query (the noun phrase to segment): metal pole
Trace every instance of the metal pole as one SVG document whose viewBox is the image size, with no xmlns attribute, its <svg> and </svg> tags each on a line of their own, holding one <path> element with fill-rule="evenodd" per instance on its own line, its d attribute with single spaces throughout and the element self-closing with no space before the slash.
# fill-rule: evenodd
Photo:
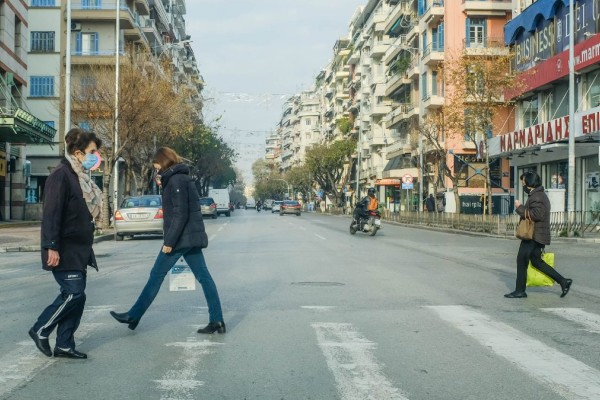
<svg viewBox="0 0 600 400">
<path fill-rule="evenodd" d="M 418 203 L 417 207 L 418 213 L 422 213 L 423 205 L 423 183 L 424 179 L 423 168 L 423 143 L 422 136 L 419 132 L 419 176 L 419 186 Z"/>
<path fill-rule="evenodd" d="M 575 122 L 575 83 L 574 46 L 575 38 L 574 40 L 575 30 L 574 25 L 575 17 L 574 0 L 569 0 L 569 127 L 568 150 L 568 184 L 567 203 L 569 212 L 575 211 L 575 132 L 577 125 Z"/>
<path fill-rule="evenodd" d="M 121 0 L 116 0 L 116 17 L 115 40 L 115 101 L 114 114 L 115 112 L 114 127 L 113 154 L 114 161 L 113 178 L 113 190 L 114 194 L 113 199 L 113 212 L 117 211 L 118 205 L 119 171 L 118 164 L 118 156 L 119 138 L 118 134 L 119 112 L 119 90 L 120 68 L 120 6 Z"/>
<path fill-rule="evenodd" d="M 67 0 L 66 7 L 66 37 L 65 44 L 66 50 L 65 59 L 66 63 L 65 68 L 65 99 L 64 122 L 65 126 L 63 139 L 64 145 L 64 152 L 66 155 L 67 149 L 64 137 L 70 129 L 71 123 L 71 25 L 72 21 L 71 12 L 72 14 L 71 0 Z"/>
<path fill-rule="evenodd" d="M 362 129 L 359 128 L 358 152 L 357 164 L 356 173 L 356 185 L 355 202 L 354 207 L 355 205 L 355 208 L 358 203 L 359 199 L 359 189 L 360 171 L 361 165 L 362 143 Z"/>
</svg>

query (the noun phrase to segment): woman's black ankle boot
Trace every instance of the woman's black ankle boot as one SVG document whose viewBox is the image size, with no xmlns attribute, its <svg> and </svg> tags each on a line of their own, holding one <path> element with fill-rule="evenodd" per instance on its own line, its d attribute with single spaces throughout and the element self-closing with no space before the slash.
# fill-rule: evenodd
<svg viewBox="0 0 600 400">
<path fill-rule="evenodd" d="M 206 327 L 198 329 L 197 333 L 206 334 L 212 334 L 216 332 L 220 334 L 226 333 L 226 327 L 224 322 L 222 321 L 218 321 L 216 322 L 210 322 Z"/>
</svg>

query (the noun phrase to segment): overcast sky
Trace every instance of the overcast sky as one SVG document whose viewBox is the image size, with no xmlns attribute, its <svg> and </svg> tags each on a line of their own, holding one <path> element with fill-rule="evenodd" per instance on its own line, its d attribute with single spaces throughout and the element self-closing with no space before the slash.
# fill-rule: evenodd
<svg viewBox="0 0 600 400">
<path fill-rule="evenodd" d="M 187 0 L 186 22 L 200 71 L 206 83 L 204 97 L 208 98 L 205 116 L 209 123 L 222 115 L 220 132 L 227 142 L 239 152 L 238 166 L 242 169 L 246 183 L 251 183 L 250 166 L 255 160 L 264 156 L 264 140 L 267 132 L 274 130 L 279 120 L 283 103 L 289 96 L 310 88 L 316 76 L 332 57 L 334 43 L 338 38 L 347 36 L 349 21 L 358 7 L 365 4 L 365 0 Z"/>
</svg>

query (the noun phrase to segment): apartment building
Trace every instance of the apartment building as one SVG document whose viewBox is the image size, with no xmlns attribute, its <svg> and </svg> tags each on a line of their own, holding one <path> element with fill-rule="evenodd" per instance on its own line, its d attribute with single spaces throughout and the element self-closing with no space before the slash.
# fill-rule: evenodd
<svg viewBox="0 0 600 400">
<path fill-rule="evenodd" d="M 536 171 L 541 177 L 552 204 L 552 211 L 568 210 L 568 191 L 570 185 L 574 185 L 575 199 L 574 210 L 587 211 L 590 218 L 600 213 L 600 167 L 599 158 L 600 104 L 600 31 L 600 12 L 594 0 L 583 0 L 576 2 L 575 21 L 572 32 L 569 28 L 568 18 L 570 13 L 568 1 L 538 0 L 534 2 L 513 1 L 515 15 L 506 25 L 504 32 L 505 44 L 515 51 L 514 68 L 523 73 L 525 86 L 516 94 L 517 104 L 513 117 L 515 128 L 502 131 L 490 141 L 490 153 L 494 158 L 510 161 L 513 180 L 528 170 Z M 572 33 L 574 41 L 574 63 L 576 75 L 574 120 L 572 125 L 569 116 L 569 87 L 568 83 L 569 63 L 569 37 Z M 568 137 L 571 133 L 575 138 L 575 182 L 568 182 Z M 520 185 L 516 184 L 519 197 L 523 198 Z"/>
<path fill-rule="evenodd" d="M 50 126 L 56 128 L 58 133 L 53 139 L 53 146 L 31 146 L 27 155 L 31 163 L 31 186 L 34 191 L 30 202 L 39 201 L 46 178 L 63 153 L 64 132 L 68 131 L 64 119 L 66 59 L 67 50 L 71 56 L 71 87 L 85 87 L 94 84 L 84 72 L 89 65 L 115 65 L 117 51 L 123 56 L 126 48 L 135 51 L 149 51 L 157 57 L 169 57 L 176 81 L 188 90 L 191 101 L 198 101 L 203 84 L 186 30 L 184 17 L 186 10 L 184 0 L 72 0 L 71 5 L 71 25 L 66 27 L 66 0 L 32 0 L 29 8 L 30 36 L 28 55 L 31 64 L 26 95 L 29 108 Z M 74 104 L 71 110 L 71 127 L 78 126 L 84 129 L 90 129 L 90 125 L 77 111 Z M 118 50 L 115 35 L 117 17 L 120 25 Z M 70 35 L 71 47 L 66 49 L 66 31 Z"/>
<path fill-rule="evenodd" d="M 57 131 L 45 122 L 42 116 L 36 115 L 26 103 L 30 70 L 35 67 L 28 58 L 30 22 L 27 7 L 23 1 L 3 0 L 0 4 L 0 220 L 22 220 L 25 215 L 25 202 L 29 198 L 27 190 L 29 186 L 30 165 L 27 161 L 27 154 L 33 143 L 42 143 L 46 146 L 54 140 Z"/>
</svg>

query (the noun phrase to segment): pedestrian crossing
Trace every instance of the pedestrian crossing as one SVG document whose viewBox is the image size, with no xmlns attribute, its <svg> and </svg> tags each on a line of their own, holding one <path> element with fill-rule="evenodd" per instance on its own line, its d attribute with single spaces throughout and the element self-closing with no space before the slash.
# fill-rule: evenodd
<svg viewBox="0 0 600 400">
<path fill-rule="evenodd" d="M 531 380 L 556 393 L 557 398 L 585 400 L 600 400 L 600 362 L 582 361 L 575 351 L 557 349 L 529 333 L 526 328 L 504 321 L 501 317 L 493 316 L 481 309 L 462 305 L 438 305 L 421 307 L 429 322 L 450 335 L 462 335 L 480 348 L 477 352 L 508 361 L 510 366 Z M 369 333 L 354 323 L 339 321 L 339 308 L 335 306 L 312 305 L 299 307 L 311 321 L 308 325 L 310 334 L 308 340 L 313 341 L 329 377 L 334 384 L 339 400 L 383 399 L 398 400 L 423 399 L 424 393 L 414 393 L 415 389 L 402 380 L 404 376 L 389 372 L 391 367 L 378 360 L 376 356 L 390 350 L 369 337 Z M 200 372 L 206 360 L 218 358 L 221 352 L 237 351 L 227 343 L 232 339 L 227 335 L 219 336 L 220 342 L 211 337 L 192 335 L 181 340 L 165 343 L 165 347 L 180 355 L 171 365 L 164 365 L 161 372 L 150 378 L 150 384 L 162 399 L 200 398 L 207 387 L 221 384 L 208 379 Z M 16 344 L 14 349 L 0 356 L 0 399 L 32 380 L 50 366 L 56 367 L 57 359 L 42 356 L 31 341 L 25 340 Z M 549 318 L 553 324 L 559 318 L 572 329 L 591 336 L 600 334 L 600 315 L 581 308 L 540 308 L 538 318 Z M 78 342 L 84 343 L 86 338 L 104 329 L 103 322 L 112 306 L 87 307 L 77 334 Z M 588 349 L 597 354 L 597 349 Z M 244 330 L 240 324 L 237 329 Z"/>
</svg>

